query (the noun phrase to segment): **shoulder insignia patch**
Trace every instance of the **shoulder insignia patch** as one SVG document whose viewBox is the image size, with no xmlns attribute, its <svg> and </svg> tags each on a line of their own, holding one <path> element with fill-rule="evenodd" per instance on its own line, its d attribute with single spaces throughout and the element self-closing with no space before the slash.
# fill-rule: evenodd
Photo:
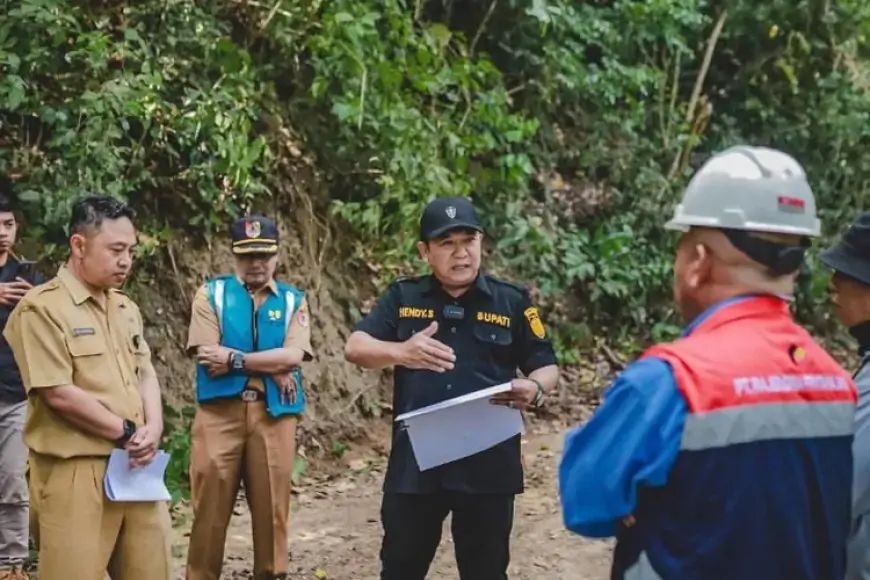
<svg viewBox="0 0 870 580">
<path fill-rule="evenodd" d="M 529 307 L 524 311 L 524 315 L 528 322 L 533 335 L 539 339 L 545 339 L 546 333 L 543 323 L 540 318 L 538 310 L 536 307 Z"/>
<path fill-rule="evenodd" d="M 308 303 L 304 301 L 296 312 L 296 321 L 299 322 L 299 326 L 305 328 L 308 324 Z"/>
</svg>

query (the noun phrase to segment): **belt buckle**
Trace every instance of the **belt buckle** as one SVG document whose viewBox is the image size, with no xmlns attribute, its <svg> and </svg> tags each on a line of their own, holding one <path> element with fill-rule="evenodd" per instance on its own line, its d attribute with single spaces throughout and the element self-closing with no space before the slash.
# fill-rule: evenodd
<svg viewBox="0 0 870 580">
<path fill-rule="evenodd" d="M 258 399 L 258 392 L 253 389 L 245 389 L 241 394 L 242 400 L 246 402 L 256 402 Z"/>
</svg>

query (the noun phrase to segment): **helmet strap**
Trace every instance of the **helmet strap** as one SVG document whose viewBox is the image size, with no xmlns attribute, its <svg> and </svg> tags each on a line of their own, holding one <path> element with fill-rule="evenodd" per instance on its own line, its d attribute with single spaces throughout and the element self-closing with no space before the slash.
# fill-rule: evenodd
<svg viewBox="0 0 870 580">
<path fill-rule="evenodd" d="M 768 268 L 774 275 L 783 276 L 795 272 L 801 267 L 810 241 L 804 238 L 799 246 L 778 243 L 754 236 L 747 231 L 730 229 L 723 229 L 722 231 L 735 248 L 739 250 L 756 262 Z"/>
</svg>

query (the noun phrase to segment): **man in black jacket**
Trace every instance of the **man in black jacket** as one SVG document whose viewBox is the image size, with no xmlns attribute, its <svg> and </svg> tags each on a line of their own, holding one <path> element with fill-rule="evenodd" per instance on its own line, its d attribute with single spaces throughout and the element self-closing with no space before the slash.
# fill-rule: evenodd
<svg viewBox="0 0 870 580">
<path fill-rule="evenodd" d="M 23 580 L 27 578 L 23 568 L 29 553 L 28 545 L 29 533 L 29 503 L 26 473 L 28 451 L 23 441 L 22 434 L 27 404 L 21 377 L 10 348 L 2 333 L 9 315 L 17 303 L 31 287 L 44 281 L 37 273 L 27 270 L 22 263 L 12 252 L 16 237 L 18 225 L 12 184 L 8 178 L 0 174 L 0 580 Z"/>
</svg>

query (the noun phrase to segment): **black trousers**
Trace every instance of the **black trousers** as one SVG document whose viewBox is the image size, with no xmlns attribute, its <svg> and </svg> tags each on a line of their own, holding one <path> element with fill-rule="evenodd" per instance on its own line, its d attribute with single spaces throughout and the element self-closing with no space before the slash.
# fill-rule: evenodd
<svg viewBox="0 0 870 580">
<path fill-rule="evenodd" d="M 443 522 L 448 513 L 452 513 L 451 527 L 455 556 L 461 580 L 507 580 L 507 570 L 510 558 L 510 542 L 514 513 L 514 495 L 494 494 L 472 494 L 449 492 L 430 494 L 407 494 L 385 493 L 382 501 L 381 516 L 384 532 L 381 550 L 381 580 L 424 580 L 441 539 Z"/>
</svg>

